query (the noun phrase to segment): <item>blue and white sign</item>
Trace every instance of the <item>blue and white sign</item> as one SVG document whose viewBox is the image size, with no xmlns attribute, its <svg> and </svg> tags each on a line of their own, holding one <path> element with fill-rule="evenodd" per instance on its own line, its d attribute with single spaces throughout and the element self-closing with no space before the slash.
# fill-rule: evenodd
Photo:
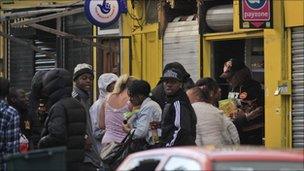
<svg viewBox="0 0 304 171">
<path fill-rule="evenodd" d="M 87 19 L 93 24 L 99 27 L 104 28 L 109 26 L 116 22 L 119 18 L 121 13 L 126 11 L 126 7 L 125 0 L 86 0 L 84 6 Z"/>
</svg>

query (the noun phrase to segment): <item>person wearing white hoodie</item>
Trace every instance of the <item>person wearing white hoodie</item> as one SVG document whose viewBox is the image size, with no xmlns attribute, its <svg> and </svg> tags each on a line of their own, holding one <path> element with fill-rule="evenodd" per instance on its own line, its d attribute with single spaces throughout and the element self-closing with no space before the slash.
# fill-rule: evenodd
<svg viewBox="0 0 304 171">
<path fill-rule="evenodd" d="M 100 129 L 99 126 L 99 115 L 102 104 L 109 93 L 113 91 L 115 83 L 118 78 L 119 77 L 115 74 L 111 73 L 105 73 L 101 75 L 98 80 L 99 96 L 98 98 L 90 108 L 90 113 L 92 125 L 93 135 L 96 140 L 100 143 L 97 144 L 97 148 L 99 152 L 101 151 L 101 142 L 104 132 L 104 130 Z"/>
</svg>

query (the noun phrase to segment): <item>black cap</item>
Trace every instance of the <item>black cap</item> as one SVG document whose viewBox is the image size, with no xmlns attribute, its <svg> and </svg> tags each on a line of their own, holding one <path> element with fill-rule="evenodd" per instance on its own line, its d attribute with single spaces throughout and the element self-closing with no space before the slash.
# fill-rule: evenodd
<svg viewBox="0 0 304 171">
<path fill-rule="evenodd" d="M 170 79 L 175 79 L 181 82 L 183 81 L 182 73 L 178 70 L 174 68 L 170 68 L 172 69 L 168 69 L 163 72 L 163 76 L 161 78 L 162 82 L 163 81 Z"/>
<path fill-rule="evenodd" d="M 244 62 L 241 60 L 233 58 L 231 58 L 231 59 L 225 62 L 225 66 L 227 63 L 231 63 L 229 65 L 231 66 L 225 71 L 227 72 L 223 72 L 220 76 L 220 78 L 229 78 L 233 76 L 234 74 L 240 70 L 245 69 L 243 68 L 247 68 Z"/>
<path fill-rule="evenodd" d="M 232 65 L 231 70 L 234 72 L 238 71 L 246 67 L 245 63 L 244 62 L 244 61 L 233 58 L 228 61 L 231 61 Z"/>
</svg>

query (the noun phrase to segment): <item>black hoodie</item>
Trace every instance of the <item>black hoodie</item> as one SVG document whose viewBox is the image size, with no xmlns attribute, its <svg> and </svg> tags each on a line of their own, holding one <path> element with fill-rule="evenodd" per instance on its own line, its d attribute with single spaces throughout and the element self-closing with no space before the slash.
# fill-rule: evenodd
<svg viewBox="0 0 304 171">
<path fill-rule="evenodd" d="M 193 87 L 194 86 L 194 82 L 193 81 L 190 77 L 190 74 L 186 72 L 186 71 L 182 64 L 181 64 L 177 62 L 171 62 L 173 63 L 168 63 L 164 68 L 163 73 L 163 75 L 166 70 L 174 68 L 175 69 L 179 71 L 179 73 L 181 73 L 183 88 L 185 91 Z M 164 89 L 162 80 L 160 80 L 157 85 L 152 91 L 152 94 L 151 99 L 157 102 L 160 106 L 162 110 L 163 110 L 167 100 L 166 97 L 166 95 Z"/>
<path fill-rule="evenodd" d="M 172 96 L 167 96 L 168 99 L 163 111 L 162 115 L 162 119 L 161 128 L 162 129 L 161 142 L 167 147 L 174 146 L 191 145 L 195 145 L 196 133 L 196 126 L 197 120 L 196 115 L 186 94 L 181 88 Z"/>
<path fill-rule="evenodd" d="M 68 71 L 64 69 L 57 68 L 47 72 L 43 79 L 43 87 L 42 91 L 44 96 L 47 97 L 47 103 L 50 107 L 43 132 L 42 133 L 42 137 L 38 144 L 39 148 L 45 148 L 59 146 L 67 146 L 67 151 L 66 156 L 67 162 L 75 162 L 82 163 L 84 156 L 84 138 L 86 131 L 86 113 L 84 107 L 75 99 L 71 97 L 72 87 L 72 76 Z"/>
</svg>

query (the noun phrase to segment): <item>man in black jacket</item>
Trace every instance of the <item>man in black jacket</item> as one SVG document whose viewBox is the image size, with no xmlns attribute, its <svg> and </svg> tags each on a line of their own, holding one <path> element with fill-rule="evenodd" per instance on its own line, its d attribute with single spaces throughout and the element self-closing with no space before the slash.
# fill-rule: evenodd
<svg viewBox="0 0 304 171">
<path fill-rule="evenodd" d="M 94 170 L 95 170 L 101 167 L 101 160 L 99 156 L 99 152 L 97 148 L 97 143 L 101 143 L 94 138 L 93 133 L 91 118 L 89 111 L 91 104 L 90 93 L 93 82 L 94 75 L 93 73 L 92 66 L 88 64 L 85 63 L 79 64 L 74 68 L 73 80 L 74 82 L 73 92 L 72 93 L 72 97 L 78 100 L 83 106 L 85 108 L 87 121 L 86 133 L 85 150 L 86 148 L 84 162 L 85 162 L 87 166 Z"/>
<path fill-rule="evenodd" d="M 163 77 L 160 79 L 162 80 L 167 100 L 162 114 L 162 119 L 161 128 L 162 130 L 161 141 L 166 147 L 188 145 L 195 145 L 196 131 L 196 122 L 197 122 L 195 113 L 188 98 L 186 94 L 182 88 L 182 73 L 176 69 L 172 68 L 173 69 L 168 69 L 164 71 Z"/>
<path fill-rule="evenodd" d="M 182 86 L 181 86 L 184 91 L 185 89 L 185 91 L 193 87 L 194 85 L 194 83 L 190 76 L 189 72 L 188 74 L 187 72 L 183 66 L 183 65 L 178 62 L 173 62 L 165 65 L 163 72 L 163 75 L 166 70 L 174 68 L 175 69 L 179 71 L 181 79 Z M 152 94 L 151 99 L 157 102 L 160 106 L 163 111 L 166 101 L 167 101 L 166 96 L 164 89 L 163 80 L 160 80 L 155 88 L 152 90 Z"/>
<path fill-rule="evenodd" d="M 45 148 L 59 146 L 66 146 L 67 148 L 66 156 L 67 166 L 68 170 L 87 170 L 83 164 L 84 156 L 84 144 L 86 131 L 86 113 L 84 107 L 75 99 L 71 97 L 72 87 L 72 76 L 68 71 L 64 69 L 57 68 L 47 72 L 43 79 L 43 85 L 42 92 L 44 97 L 48 97 L 47 102 L 50 107 L 47 118 L 46 118 L 44 130 L 42 132 L 42 137 L 39 142 L 38 145 L 39 148 Z"/>
<path fill-rule="evenodd" d="M 47 115 L 47 108 L 43 97 L 41 92 L 42 88 L 42 79 L 45 74 L 48 71 L 37 71 L 33 77 L 31 83 L 31 91 L 29 95 L 29 100 L 28 113 L 31 120 L 32 121 L 31 126 L 32 138 L 33 144 L 33 148 L 36 149 L 38 148 L 38 143 L 41 137 L 41 130 L 42 132 L 44 122 Z"/>
</svg>

